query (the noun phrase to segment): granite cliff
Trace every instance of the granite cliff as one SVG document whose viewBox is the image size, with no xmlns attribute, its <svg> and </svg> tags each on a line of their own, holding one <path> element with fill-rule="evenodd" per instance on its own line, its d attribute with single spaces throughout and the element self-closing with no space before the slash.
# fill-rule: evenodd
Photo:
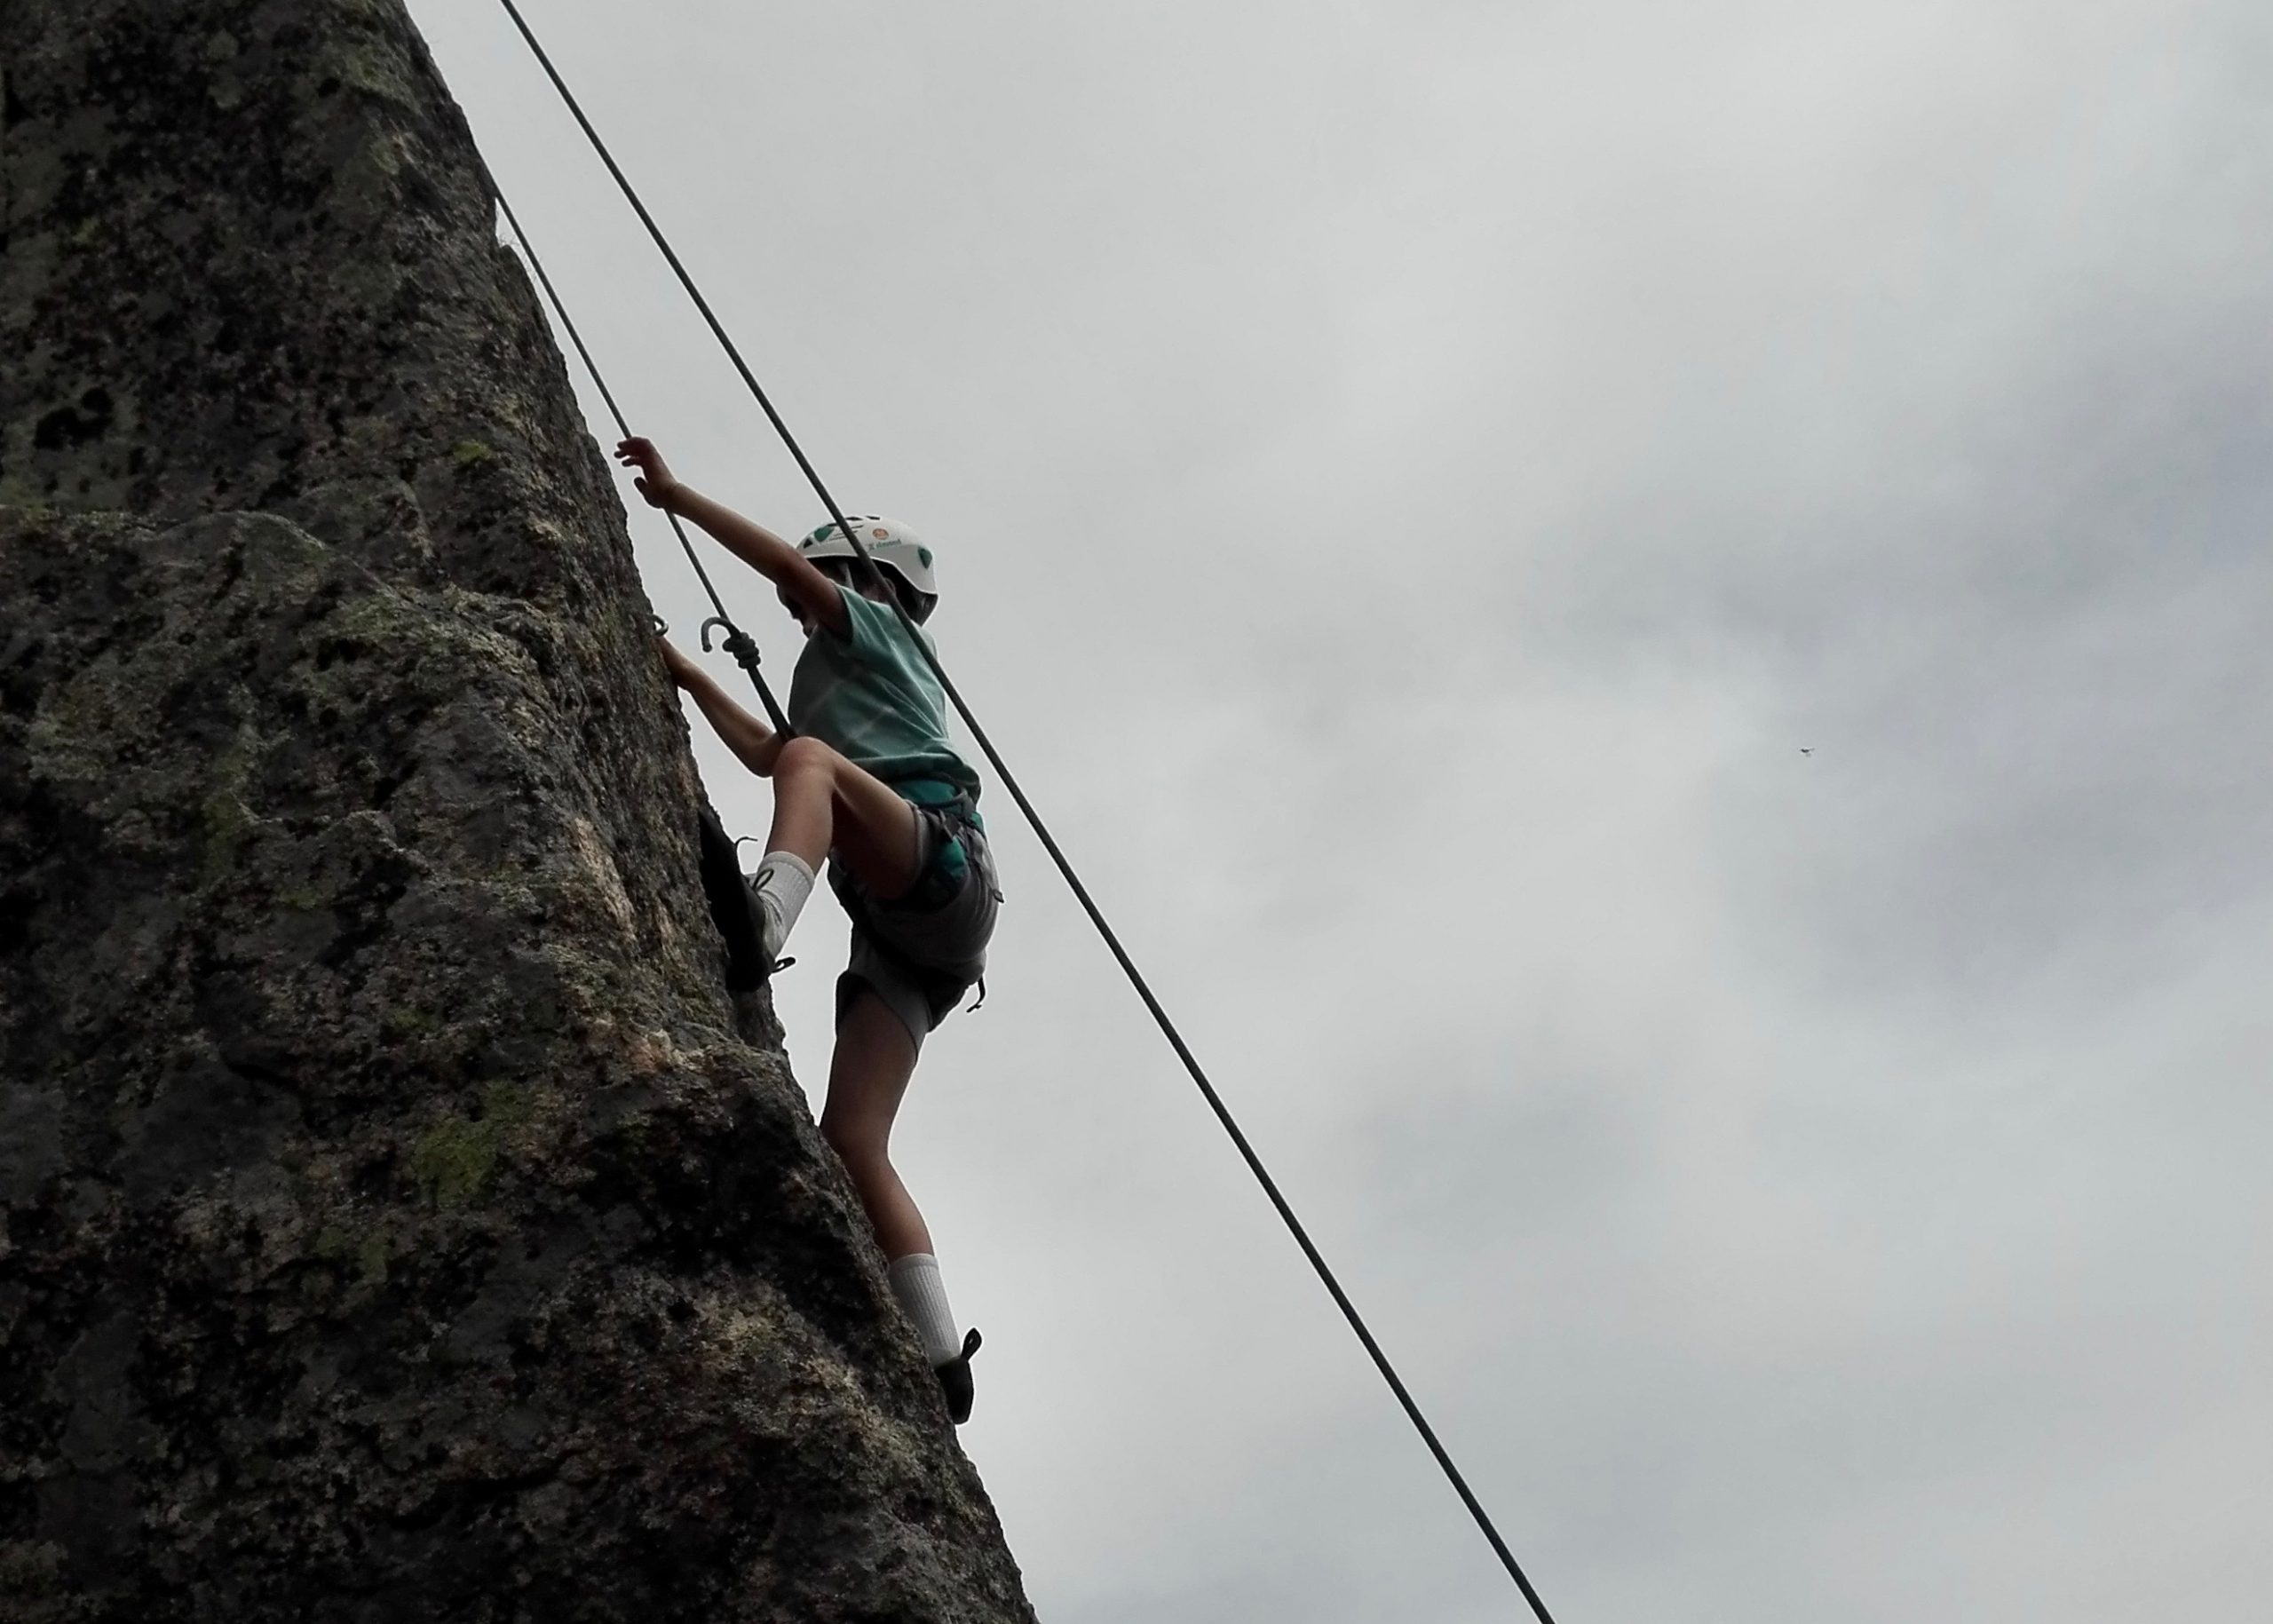
<svg viewBox="0 0 2273 1624">
<path fill-rule="evenodd" d="M 651 638 L 620 504 L 519 263 L 495 243 L 492 198 L 466 128 L 398 0 L 0 0 L 0 1619 L 24 1620 L 1011 1620 L 1032 1617 L 994 1517 L 887 1290 L 858 1205 L 815 1130 L 764 1007 L 733 1008 L 695 872 L 697 777 Z"/>
</svg>

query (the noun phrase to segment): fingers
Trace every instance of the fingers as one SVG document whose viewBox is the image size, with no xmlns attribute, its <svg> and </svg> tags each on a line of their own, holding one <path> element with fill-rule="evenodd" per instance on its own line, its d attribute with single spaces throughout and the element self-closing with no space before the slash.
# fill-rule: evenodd
<svg viewBox="0 0 2273 1624">
<path fill-rule="evenodd" d="M 650 506 L 665 508 L 670 491 L 677 484 L 653 442 L 645 437 L 629 437 L 619 443 L 615 455 L 625 466 L 638 471 L 634 484 L 640 495 Z"/>
<path fill-rule="evenodd" d="M 667 471 L 666 465 L 652 441 L 643 437 L 631 437 L 622 441 L 616 449 L 616 456 L 626 467 L 635 469 L 660 484 Z"/>
</svg>

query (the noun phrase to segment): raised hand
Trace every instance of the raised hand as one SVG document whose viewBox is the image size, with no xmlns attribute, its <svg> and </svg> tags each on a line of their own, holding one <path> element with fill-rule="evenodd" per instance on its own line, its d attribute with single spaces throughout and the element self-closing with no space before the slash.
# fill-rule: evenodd
<svg viewBox="0 0 2273 1624">
<path fill-rule="evenodd" d="M 621 442 L 615 453 L 622 463 L 638 471 L 634 482 L 639 495 L 653 507 L 668 510 L 671 499 L 680 486 L 652 441 L 645 437 L 631 437 Z"/>
</svg>

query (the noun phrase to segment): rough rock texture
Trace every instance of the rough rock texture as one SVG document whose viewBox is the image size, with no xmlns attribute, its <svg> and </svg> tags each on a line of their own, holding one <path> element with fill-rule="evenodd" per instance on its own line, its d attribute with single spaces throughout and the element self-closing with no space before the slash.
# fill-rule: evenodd
<svg viewBox="0 0 2273 1624">
<path fill-rule="evenodd" d="M 0 0 L 0 1619 L 28 1620 L 1001 1620 L 1031 1617 L 998 1527 L 883 1281 L 860 1214 L 757 1011 L 730 1009 L 693 860 L 698 783 L 646 628 L 621 510 L 519 266 L 495 244 L 491 202 L 468 135 L 397 0 Z"/>
</svg>

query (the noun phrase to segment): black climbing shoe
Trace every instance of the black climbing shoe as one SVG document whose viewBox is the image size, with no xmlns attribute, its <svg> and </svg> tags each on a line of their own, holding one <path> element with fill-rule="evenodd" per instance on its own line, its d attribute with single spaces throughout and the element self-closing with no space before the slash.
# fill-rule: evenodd
<svg viewBox="0 0 2273 1624">
<path fill-rule="evenodd" d="M 960 1355 L 948 1362 L 932 1367 L 941 1385 L 951 1421 L 958 1426 L 967 1422 L 973 1406 L 974 1390 L 970 1359 L 981 1345 L 980 1333 L 974 1328 L 967 1332 Z"/>
<path fill-rule="evenodd" d="M 700 871 L 710 916 L 724 939 L 727 952 L 726 982 L 730 992 L 751 990 L 767 980 L 775 966 L 763 951 L 764 915 L 761 905 L 740 869 L 735 846 L 714 812 L 706 806 L 700 814 Z"/>
</svg>

